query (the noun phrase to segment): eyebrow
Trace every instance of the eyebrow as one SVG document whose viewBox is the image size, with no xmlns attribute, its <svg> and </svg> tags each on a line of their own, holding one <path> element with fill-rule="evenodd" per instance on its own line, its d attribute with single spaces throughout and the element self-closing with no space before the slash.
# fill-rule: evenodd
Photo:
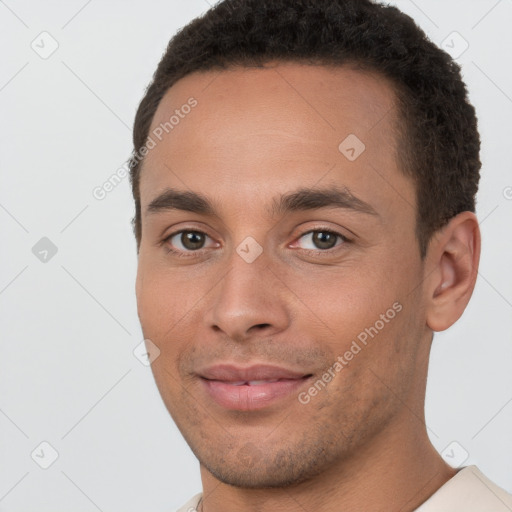
<svg viewBox="0 0 512 512">
<path fill-rule="evenodd" d="M 350 210 L 356 212 L 381 217 L 371 205 L 352 194 L 348 188 L 329 187 L 321 189 L 317 188 L 301 188 L 295 191 L 287 193 L 273 200 L 271 206 L 267 211 L 273 217 L 291 212 L 304 211 L 323 208 L 338 208 Z M 181 210 L 209 216 L 218 216 L 217 209 L 213 203 L 206 197 L 195 192 L 172 189 L 167 189 L 151 201 L 146 210 L 149 215 L 170 210 Z"/>
</svg>

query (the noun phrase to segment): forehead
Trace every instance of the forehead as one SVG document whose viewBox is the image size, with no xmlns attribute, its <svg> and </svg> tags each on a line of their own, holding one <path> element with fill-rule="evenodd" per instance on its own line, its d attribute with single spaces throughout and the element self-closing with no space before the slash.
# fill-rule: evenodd
<svg viewBox="0 0 512 512">
<path fill-rule="evenodd" d="M 382 180 L 390 180 L 407 195 L 409 185 L 397 170 L 396 157 L 396 122 L 395 95 L 392 85 L 381 75 L 344 67 L 328 67 L 289 63 L 279 63 L 263 68 L 237 67 L 225 70 L 194 73 L 178 81 L 164 96 L 152 121 L 150 133 L 157 145 L 146 155 L 141 175 L 141 203 L 146 203 L 157 193 L 168 187 L 191 188 L 206 193 L 232 189 L 248 193 L 256 187 L 262 190 L 270 183 L 284 191 L 302 181 L 303 185 L 312 186 L 325 174 L 324 185 L 333 182 L 352 189 L 364 185 L 371 178 L 377 191 L 382 188 Z M 352 149 L 361 155 L 354 160 L 347 157 Z M 161 140 L 153 134 L 160 133 Z"/>
<path fill-rule="evenodd" d="M 171 115 L 182 108 L 192 98 L 196 99 L 199 108 L 194 108 L 195 114 L 199 111 L 203 128 L 202 133 L 208 133 L 208 140 L 215 141 L 217 130 L 213 129 L 218 122 L 228 118 L 235 129 L 239 123 L 244 124 L 250 121 L 276 129 L 285 128 L 291 134 L 311 141 L 313 128 L 318 135 L 317 140 L 324 140 L 326 134 L 351 130 L 362 135 L 376 126 L 385 115 L 387 119 L 379 133 L 385 133 L 395 115 L 394 103 L 395 94 L 391 83 L 380 74 L 346 67 L 334 67 L 316 66 L 292 63 L 275 63 L 263 68 L 235 67 L 219 71 L 196 72 L 180 80 L 169 89 L 161 101 L 153 118 L 150 131 L 169 122 Z M 172 128 L 175 140 L 181 134 L 189 136 L 191 130 L 187 130 L 187 123 L 180 123 Z"/>
</svg>

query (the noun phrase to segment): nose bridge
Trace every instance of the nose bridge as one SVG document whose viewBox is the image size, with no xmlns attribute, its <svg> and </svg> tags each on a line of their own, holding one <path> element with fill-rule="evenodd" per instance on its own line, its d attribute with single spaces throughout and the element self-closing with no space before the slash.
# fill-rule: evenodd
<svg viewBox="0 0 512 512">
<path fill-rule="evenodd" d="M 281 290 L 282 285 L 270 268 L 270 263 L 261 246 L 253 239 L 248 238 L 243 241 L 234 249 L 226 265 L 227 269 L 216 290 L 212 297 L 212 302 L 205 318 L 210 328 L 219 328 L 232 339 L 242 339 L 248 336 L 251 328 L 257 326 L 265 326 L 269 332 L 285 329 L 289 320 L 288 308 Z"/>
</svg>

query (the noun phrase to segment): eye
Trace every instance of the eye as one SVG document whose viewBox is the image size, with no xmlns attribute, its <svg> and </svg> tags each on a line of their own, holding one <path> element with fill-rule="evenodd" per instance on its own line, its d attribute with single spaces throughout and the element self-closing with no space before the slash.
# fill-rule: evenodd
<svg viewBox="0 0 512 512">
<path fill-rule="evenodd" d="M 322 229 L 318 229 L 307 232 L 298 239 L 305 242 L 301 247 L 302 249 L 313 250 L 328 250 L 340 245 L 349 240 L 341 234 L 331 231 Z"/>
<path fill-rule="evenodd" d="M 184 230 L 171 234 L 163 241 L 172 247 L 168 248 L 173 252 L 192 252 L 204 249 L 207 239 L 211 240 L 211 238 L 203 232 L 191 230 Z"/>
<path fill-rule="evenodd" d="M 185 257 L 194 253 L 200 253 L 205 248 L 218 246 L 206 233 L 196 230 L 182 230 L 171 234 L 162 241 L 167 247 L 168 251 L 176 255 Z M 339 233 L 326 229 L 318 229 L 309 231 L 298 238 L 298 242 L 294 243 L 301 249 L 316 252 L 326 252 L 345 243 L 350 241 L 346 237 Z M 210 241 L 209 245 L 206 244 Z"/>
</svg>

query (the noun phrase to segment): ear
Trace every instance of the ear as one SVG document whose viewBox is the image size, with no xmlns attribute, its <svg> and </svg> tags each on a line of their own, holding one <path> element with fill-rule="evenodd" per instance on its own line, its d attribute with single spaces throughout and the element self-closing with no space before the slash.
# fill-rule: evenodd
<svg viewBox="0 0 512 512">
<path fill-rule="evenodd" d="M 426 259 L 428 263 L 425 267 L 426 323 L 434 331 L 443 331 L 455 323 L 463 313 L 469 301 L 473 291 L 478 273 L 481 243 L 478 221 L 474 213 L 465 211 L 452 218 L 449 223 L 437 232 L 432 238 L 428 248 Z"/>
</svg>

